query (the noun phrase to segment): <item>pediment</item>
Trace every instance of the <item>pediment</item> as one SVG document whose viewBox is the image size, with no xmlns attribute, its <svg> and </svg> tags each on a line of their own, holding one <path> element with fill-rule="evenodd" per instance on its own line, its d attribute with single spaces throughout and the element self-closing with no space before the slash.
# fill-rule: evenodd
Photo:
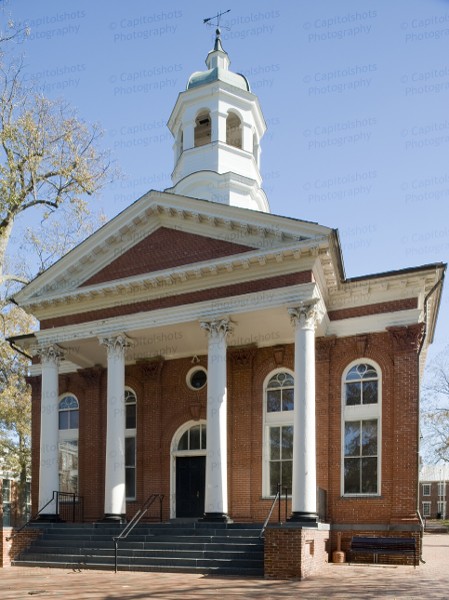
<svg viewBox="0 0 449 600">
<path fill-rule="evenodd" d="M 201 235 L 164 227 L 161 227 L 143 239 L 84 282 L 81 287 L 115 281 L 139 275 L 145 275 L 164 270 L 243 253 L 255 249 L 251 247 Z"/>
<path fill-rule="evenodd" d="M 122 212 L 21 290 L 15 297 L 17 303 L 33 312 L 38 305 L 48 307 L 56 302 L 73 303 L 80 294 L 92 293 L 105 295 L 114 294 L 126 287 L 130 289 L 137 285 L 158 286 L 161 280 L 170 284 L 173 278 L 180 281 L 215 273 L 221 269 L 234 269 L 232 263 L 265 264 L 268 254 L 271 261 L 281 260 L 282 252 L 299 252 L 297 246 L 328 244 L 332 230 L 317 224 L 183 196 L 172 193 L 151 191 Z"/>
</svg>

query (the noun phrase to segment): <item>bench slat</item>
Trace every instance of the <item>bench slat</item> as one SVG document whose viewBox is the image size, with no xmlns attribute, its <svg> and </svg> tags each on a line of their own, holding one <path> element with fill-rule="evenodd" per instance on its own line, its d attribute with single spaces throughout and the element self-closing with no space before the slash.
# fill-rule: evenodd
<svg viewBox="0 0 449 600">
<path fill-rule="evenodd" d="M 363 553 L 361 552 L 380 554 L 415 554 L 416 550 L 416 542 L 415 538 L 396 538 L 368 537 L 356 536 L 351 539 L 350 551 Z"/>
</svg>

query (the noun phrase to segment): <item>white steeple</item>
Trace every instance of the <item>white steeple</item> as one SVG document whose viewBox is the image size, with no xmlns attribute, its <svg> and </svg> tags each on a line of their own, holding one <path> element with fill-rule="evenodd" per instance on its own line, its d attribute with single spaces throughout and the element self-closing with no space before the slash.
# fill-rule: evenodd
<svg viewBox="0 0 449 600">
<path fill-rule="evenodd" d="M 167 125 L 174 136 L 175 165 L 172 175 L 173 187 L 166 191 L 269 213 L 269 205 L 265 194 L 261 187 L 260 162 L 260 141 L 267 128 L 256 96 L 250 92 L 249 84 L 246 78 L 229 70 L 230 60 L 222 46 L 219 29 L 217 29 L 214 49 L 207 55 L 206 62 L 208 70 L 194 73 L 190 77 L 185 91 L 180 93 Z"/>
</svg>

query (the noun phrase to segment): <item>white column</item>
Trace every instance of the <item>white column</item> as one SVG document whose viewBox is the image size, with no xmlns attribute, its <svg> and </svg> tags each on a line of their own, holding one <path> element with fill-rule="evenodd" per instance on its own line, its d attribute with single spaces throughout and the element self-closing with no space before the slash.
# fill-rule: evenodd
<svg viewBox="0 0 449 600">
<path fill-rule="evenodd" d="M 182 151 L 188 150 L 194 147 L 194 138 L 195 120 L 187 120 L 181 124 L 182 129 L 183 127 L 183 144 Z"/>
<path fill-rule="evenodd" d="M 211 142 L 219 141 L 225 143 L 226 141 L 226 125 L 227 113 L 219 110 L 215 110 L 210 112 L 211 122 Z"/>
<path fill-rule="evenodd" d="M 316 434 L 315 411 L 315 345 L 316 303 L 313 301 L 288 310 L 295 330 L 295 358 L 294 369 L 295 373 L 294 402 L 293 463 L 292 494 L 292 515 L 290 520 L 309 522 L 317 522 L 316 471 Z"/>
<path fill-rule="evenodd" d="M 39 487 L 38 509 L 43 508 L 52 497 L 54 492 L 59 490 L 59 454 L 58 450 L 59 424 L 59 408 L 58 403 L 59 397 L 58 374 L 59 362 L 63 355 L 62 350 L 55 345 L 38 349 L 37 353 L 40 357 L 42 373 L 41 388 L 41 415 L 40 440 Z M 56 502 L 52 502 L 41 511 L 40 518 L 45 520 L 57 518 L 58 509 Z"/>
<path fill-rule="evenodd" d="M 226 337 L 230 330 L 230 325 L 227 319 L 208 322 L 202 322 L 200 326 L 208 332 L 208 372 L 207 413 L 207 444 L 205 494 L 205 511 L 204 520 L 213 520 L 224 521 L 228 519 L 227 465 L 227 421 L 226 344 Z"/>
<path fill-rule="evenodd" d="M 107 408 L 105 476 L 104 518 L 107 520 L 120 521 L 124 519 L 126 514 L 125 489 L 125 404 L 124 400 L 125 378 L 125 349 L 129 344 L 129 340 L 123 333 L 117 336 L 101 338 L 99 342 L 107 347 Z"/>
<path fill-rule="evenodd" d="M 243 121 L 242 126 L 242 149 L 252 154 L 253 152 L 253 129 L 251 124 Z"/>
</svg>

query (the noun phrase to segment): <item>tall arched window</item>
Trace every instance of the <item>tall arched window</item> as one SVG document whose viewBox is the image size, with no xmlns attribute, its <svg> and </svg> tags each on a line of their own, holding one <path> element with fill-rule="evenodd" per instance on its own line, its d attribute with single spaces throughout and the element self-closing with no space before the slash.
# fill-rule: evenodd
<svg viewBox="0 0 449 600">
<path fill-rule="evenodd" d="M 264 397 L 264 450 L 263 495 L 272 496 L 276 494 L 279 484 L 291 494 L 292 480 L 293 440 L 294 381 L 293 377 L 288 371 L 278 371 L 270 376 L 265 384 Z"/>
<path fill-rule="evenodd" d="M 135 500 L 136 496 L 136 433 L 137 411 L 137 398 L 135 392 L 129 388 L 125 388 L 125 466 L 126 500 Z"/>
<path fill-rule="evenodd" d="M 240 118 L 234 113 L 230 112 L 227 117 L 226 122 L 226 143 L 237 148 L 242 148 L 242 127 Z"/>
<path fill-rule="evenodd" d="M 211 120 L 209 111 L 205 110 L 205 111 L 200 112 L 195 121 L 194 138 L 194 146 L 197 147 L 210 143 L 211 139 Z"/>
<path fill-rule="evenodd" d="M 59 458 L 59 491 L 78 494 L 78 440 L 79 418 L 79 404 L 77 398 L 71 394 L 66 394 L 60 399 L 58 407 L 59 415 L 59 446 L 58 450 Z"/>
<path fill-rule="evenodd" d="M 342 427 L 342 459 L 343 465 L 342 488 L 343 495 L 378 495 L 380 491 L 380 451 L 381 429 L 380 370 L 373 363 L 364 360 L 350 365 L 345 371 L 343 376 L 342 397 L 343 412 Z"/>
</svg>

